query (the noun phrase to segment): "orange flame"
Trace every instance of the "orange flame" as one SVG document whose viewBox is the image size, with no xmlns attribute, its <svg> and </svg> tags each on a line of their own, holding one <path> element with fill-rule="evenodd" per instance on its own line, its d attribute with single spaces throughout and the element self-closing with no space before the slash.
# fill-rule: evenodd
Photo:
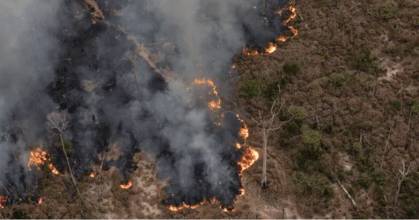
<svg viewBox="0 0 419 220">
<path fill-rule="evenodd" d="M 1 209 L 5 208 L 7 200 L 7 197 L 5 196 L 1 196 L 0 194 L 0 209 Z"/>
<path fill-rule="evenodd" d="M 249 147 L 244 150 L 243 158 L 242 156 L 241 160 L 238 163 L 239 168 L 241 173 L 246 170 L 250 168 L 259 158 L 259 153 L 255 150 Z"/>
<path fill-rule="evenodd" d="M 277 37 L 276 40 L 277 42 L 282 43 L 286 42 L 288 39 L 286 36 L 281 35 Z"/>
<path fill-rule="evenodd" d="M 286 19 L 283 23 L 284 25 L 288 25 L 290 22 L 294 21 L 297 17 L 297 10 L 295 6 L 294 5 L 290 5 L 288 8 L 288 10 L 291 14 L 288 19 Z"/>
<path fill-rule="evenodd" d="M 260 54 L 257 50 L 253 50 L 248 48 L 244 48 L 242 52 L 244 55 L 249 56 L 258 56 Z"/>
<path fill-rule="evenodd" d="M 292 37 L 294 37 L 298 35 L 299 33 L 298 29 L 295 28 L 291 26 L 289 26 L 289 28 L 291 32 L 293 35 Z"/>
<path fill-rule="evenodd" d="M 48 167 L 52 173 L 52 174 L 57 175 L 59 175 L 60 174 L 56 167 L 51 163 L 50 164 L 49 162 Z"/>
<path fill-rule="evenodd" d="M 279 44 L 284 43 L 289 40 L 290 37 L 285 35 L 279 35 L 275 40 L 275 42 L 269 42 L 262 53 L 260 53 L 256 50 L 253 50 L 248 48 L 244 48 L 242 53 L 246 56 L 257 56 L 261 54 L 263 55 L 267 55 L 272 54 L 278 50 Z M 292 4 L 287 7 L 289 8 L 278 10 L 276 13 L 281 16 L 284 10 L 288 10 L 290 14 L 287 19 L 285 19 L 282 23 L 283 25 L 287 27 L 292 34 L 292 38 L 296 37 L 299 33 L 297 29 L 289 24 L 297 19 L 298 14 L 297 13 L 297 9 L 294 4 L 293 2 Z"/>
<path fill-rule="evenodd" d="M 242 145 L 240 143 L 236 143 L 236 149 L 241 149 L 242 147 Z"/>
<path fill-rule="evenodd" d="M 249 135 L 249 131 L 246 125 L 240 129 L 240 137 L 245 141 L 248 139 Z"/>
<path fill-rule="evenodd" d="M 37 148 L 30 152 L 29 162 L 28 160 L 28 167 L 37 166 L 39 167 L 40 166 L 44 165 L 48 159 L 48 155 L 46 151 L 44 151 L 40 148 Z"/>
<path fill-rule="evenodd" d="M 120 184 L 120 188 L 126 190 L 130 189 L 133 185 L 133 182 L 132 181 L 128 181 L 128 182 L 124 184 Z"/>
<path fill-rule="evenodd" d="M 30 152 L 29 159 L 27 165 L 30 168 L 34 166 L 38 167 L 38 169 L 42 166 L 46 164 L 51 173 L 55 175 L 59 175 L 60 174 L 57 168 L 51 163 L 50 162 L 49 156 L 47 152 L 38 147 Z"/>
<path fill-rule="evenodd" d="M 95 178 L 96 177 L 96 173 L 95 172 L 91 172 L 89 175 L 90 178 Z"/>
<path fill-rule="evenodd" d="M 43 197 L 40 197 L 37 202 L 38 205 L 44 204 L 43 203 L 44 200 Z"/>
<path fill-rule="evenodd" d="M 205 203 L 206 202 L 201 202 L 200 204 L 192 205 L 188 205 L 184 203 L 180 204 L 182 205 L 176 206 L 172 205 L 168 206 L 168 209 L 173 212 L 178 212 L 184 209 L 195 209 L 199 207 Z"/>
<path fill-rule="evenodd" d="M 208 102 L 208 106 L 210 110 L 214 111 L 220 109 L 221 109 L 221 99 L 219 98 L 219 94 L 217 88 L 213 80 L 202 78 L 200 79 L 194 79 L 193 84 L 201 86 L 206 86 L 210 87 L 211 90 L 210 95 L 214 97 L 215 99 Z"/>
<path fill-rule="evenodd" d="M 270 54 L 274 53 L 277 49 L 277 45 L 271 42 L 270 42 L 266 48 L 265 49 L 265 53 Z"/>
</svg>

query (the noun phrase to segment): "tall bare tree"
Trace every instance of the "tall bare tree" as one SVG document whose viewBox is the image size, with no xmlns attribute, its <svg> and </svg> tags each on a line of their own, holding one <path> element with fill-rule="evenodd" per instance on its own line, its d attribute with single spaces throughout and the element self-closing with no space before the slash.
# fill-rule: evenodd
<svg viewBox="0 0 419 220">
<path fill-rule="evenodd" d="M 292 117 L 286 121 L 279 121 L 278 115 L 281 111 L 284 105 L 284 101 L 280 100 L 280 88 L 278 85 L 278 92 L 270 106 L 269 111 L 265 112 L 261 110 L 258 111 L 258 118 L 252 118 L 256 125 L 260 130 L 262 137 L 262 144 L 263 148 L 262 157 L 262 164 L 263 162 L 261 184 L 262 188 L 266 188 L 268 184 L 267 171 L 268 148 L 270 135 L 272 132 L 280 130 L 285 124 L 292 120 Z"/>
<path fill-rule="evenodd" d="M 68 116 L 67 113 L 61 112 L 53 112 L 47 115 L 47 122 L 48 126 L 51 130 L 56 131 L 59 137 L 60 142 L 61 146 L 61 149 L 65 157 L 69 173 L 73 184 L 76 190 L 79 197 L 81 198 L 81 195 L 77 185 L 77 182 L 74 176 L 69 159 L 67 151 L 65 146 L 64 139 L 63 134 L 64 136 L 64 131 L 68 128 L 69 122 Z"/>
</svg>

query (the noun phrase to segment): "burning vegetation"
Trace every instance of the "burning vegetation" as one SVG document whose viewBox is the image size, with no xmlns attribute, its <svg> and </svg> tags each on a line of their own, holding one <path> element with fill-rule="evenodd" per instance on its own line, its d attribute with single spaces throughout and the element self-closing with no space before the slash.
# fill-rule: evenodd
<svg viewBox="0 0 419 220">
<path fill-rule="evenodd" d="M 129 189 L 133 186 L 133 182 L 129 180 L 130 181 L 125 182 L 127 183 L 120 184 L 120 188 L 124 190 L 128 190 Z"/>
<path fill-rule="evenodd" d="M 0 194 L 0 209 L 4 208 L 6 206 L 7 198 L 6 196 L 1 196 Z"/>
<path fill-rule="evenodd" d="M 246 124 L 239 116 L 223 105 L 222 97 L 225 76 L 233 56 L 241 51 L 247 42 L 242 42 L 240 20 L 242 14 L 249 14 L 260 21 L 266 20 L 258 11 L 259 1 L 250 1 L 244 4 L 239 0 L 228 3 L 220 0 L 212 2 L 187 0 L 167 5 L 159 1 L 121 1 L 117 3 L 89 0 L 82 4 L 68 0 L 62 0 L 62 5 L 57 3 L 60 19 L 65 20 L 60 27 L 45 27 L 46 31 L 53 29 L 54 42 L 58 41 L 61 55 L 49 69 L 50 73 L 42 83 L 34 86 L 44 89 L 33 94 L 43 94 L 39 99 L 46 103 L 43 108 L 35 109 L 33 117 L 27 117 L 27 113 L 12 109 L 17 112 L 11 120 L 18 127 L 4 131 L 7 135 L 1 146 L 7 146 L 8 166 L 13 168 L 6 172 L 0 183 L 8 187 L 0 190 L 0 209 L 11 203 L 20 203 L 21 198 L 36 195 L 31 201 L 40 205 L 46 198 L 32 192 L 38 190 L 27 187 L 28 183 L 39 181 L 43 176 L 33 171 L 48 171 L 55 178 L 70 180 L 73 186 L 74 196 L 82 200 L 78 182 L 87 177 L 95 179 L 102 170 L 117 169 L 124 180 L 131 179 L 118 185 L 121 190 L 133 190 L 136 186 L 131 175 L 136 168 L 133 164 L 133 157 L 138 151 L 152 155 L 157 167 L 158 176 L 167 183 L 163 190 L 166 195 L 162 202 L 171 211 L 176 212 L 185 209 L 194 209 L 206 203 L 219 205 L 223 210 L 231 211 L 238 196 L 245 194 L 240 177 L 259 159 L 259 153 L 246 143 L 250 133 Z M 282 10 L 273 16 L 286 17 L 283 23 L 294 35 L 279 35 L 277 29 L 265 30 L 274 38 L 262 42 L 268 45 L 263 51 L 244 49 L 246 55 L 272 54 L 280 44 L 297 35 L 297 30 L 290 25 L 297 18 L 295 6 L 291 4 L 287 9 Z M 29 142 L 28 146 L 39 138 L 49 145 L 29 150 L 28 171 L 23 171 L 13 155 L 18 153 L 11 146 Z M 161 27 L 161 30 L 136 29 L 129 17 L 114 11 L 122 11 L 151 27 Z M 264 30 L 251 21 L 243 21 L 243 26 L 257 34 L 257 30 Z M 47 125 L 33 134 L 24 125 L 33 123 Z M 232 12 L 219 17 L 216 8 L 225 8 Z M 83 5 L 90 12 L 85 17 L 77 15 Z M 111 154 L 114 145 L 120 146 L 118 157 Z M 186 10 L 185 14 L 173 13 L 171 7 L 181 10 Z M 223 27 L 221 32 L 211 27 Z M 29 109 L 18 105 L 15 109 Z M 192 42 L 183 42 L 191 36 Z M 32 100 L 27 104 L 33 104 L 39 100 Z M 238 33 L 231 33 L 231 26 Z M 25 184 L 18 181 L 25 178 Z M 101 169 L 92 171 L 94 166 Z M 48 54 L 44 62 L 50 60 Z M 185 25 L 186 20 L 193 23 Z M 22 171 L 13 173 L 14 169 Z"/>
<path fill-rule="evenodd" d="M 278 9 L 278 10 L 274 12 L 279 16 L 284 17 L 282 16 L 287 17 L 282 22 L 283 26 L 285 26 L 291 34 L 288 33 L 277 36 L 274 41 L 267 43 L 263 50 L 255 49 L 244 48 L 243 50 L 243 54 L 247 56 L 251 56 L 266 55 L 272 54 L 277 51 L 279 46 L 284 43 L 288 41 L 288 40 L 297 36 L 298 36 L 298 29 L 295 28 L 292 23 L 294 23 L 297 18 L 297 9 L 294 1 L 293 1 L 289 3 L 288 7 Z"/>
<path fill-rule="evenodd" d="M 55 175 L 59 175 L 60 173 L 56 167 L 51 163 L 50 158 L 48 154 L 45 150 L 41 150 L 43 149 L 39 147 L 31 151 L 29 157 L 28 162 L 27 164 L 28 168 L 36 167 L 39 169 L 40 169 L 45 166 L 48 168 L 51 173 Z"/>
</svg>

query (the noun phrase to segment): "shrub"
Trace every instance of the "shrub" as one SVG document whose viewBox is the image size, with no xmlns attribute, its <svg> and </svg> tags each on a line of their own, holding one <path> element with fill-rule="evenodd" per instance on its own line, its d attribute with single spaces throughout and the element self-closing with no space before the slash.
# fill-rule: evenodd
<svg viewBox="0 0 419 220">
<path fill-rule="evenodd" d="M 373 58 L 370 51 L 366 49 L 363 49 L 359 51 L 352 55 L 352 65 L 354 69 L 367 73 L 375 73 L 378 69 L 378 67 L 375 62 L 375 58 Z"/>
<path fill-rule="evenodd" d="M 291 122 L 287 123 L 286 122 L 285 129 L 288 133 L 288 134 L 293 135 L 295 135 L 299 133 L 300 129 L 300 125 L 294 121 L 289 121 Z"/>
<path fill-rule="evenodd" d="M 301 130 L 302 134 L 302 140 L 304 144 L 312 147 L 317 150 L 318 149 L 320 148 L 321 144 L 321 133 L 318 131 L 310 128 L 306 125 L 304 125 Z"/>
<path fill-rule="evenodd" d="M 275 82 L 267 82 L 264 80 L 245 80 L 240 87 L 239 93 L 241 97 L 250 99 L 251 98 L 261 97 L 269 101 L 272 101 L 278 94 L 278 82 L 274 81 Z"/>
<path fill-rule="evenodd" d="M 402 106 L 402 103 L 398 100 L 393 100 L 395 101 L 391 101 L 390 104 L 393 109 L 397 111 L 400 111 Z"/>
<path fill-rule="evenodd" d="M 347 80 L 347 76 L 345 74 L 341 73 L 334 73 L 329 76 L 329 83 L 333 86 L 337 88 L 344 86 Z"/>
<path fill-rule="evenodd" d="M 284 64 L 283 68 L 283 72 L 288 75 L 295 75 L 300 72 L 300 68 L 297 64 L 293 63 L 288 63 Z"/>
<path fill-rule="evenodd" d="M 396 17 L 398 13 L 398 8 L 396 6 L 392 5 L 389 4 L 389 5 L 384 6 L 378 9 L 376 15 L 379 18 L 384 20 L 388 20 Z"/>
<path fill-rule="evenodd" d="M 309 175 L 302 172 L 298 172 L 293 176 L 293 180 L 296 185 L 297 191 L 297 193 L 303 196 L 308 196 L 313 197 L 320 200 L 326 201 L 330 200 L 333 196 L 334 194 L 329 181 L 324 175 L 318 174 L 313 174 Z"/>
<path fill-rule="evenodd" d="M 299 170 L 307 172 L 322 172 L 324 168 L 324 164 L 323 164 L 321 159 L 322 155 L 322 151 L 320 151 L 310 147 L 305 147 L 302 149 L 300 149 L 295 157 L 295 163 L 297 170 Z"/>
<path fill-rule="evenodd" d="M 262 87 L 262 96 L 266 99 L 270 101 L 273 101 L 277 96 L 279 91 L 278 88 L 278 82 L 272 82 L 270 83 L 264 83 Z"/>
<path fill-rule="evenodd" d="M 307 114 L 305 108 L 300 106 L 291 106 L 288 108 L 288 112 L 295 120 L 300 121 L 307 117 Z"/>
<path fill-rule="evenodd" d="M 239 90 L 240 96 L 241 96 L 245 98 L 253 98 L 259 96 L 261 93 L 261 82 L 257 80 L 247 80 L 245 81 L 244 81 L 240 88 L 240 92 Z"/>
<path fill-rule="evenodd" d="M 12 219 L 29 219 L 30 217 L 25 211 L 18 209 L 17 209 L 13 211 L 12 215 Z"/>
<path fill-rule="evenodd" d="M 419 101 L 414 101 L 411 106 L 411 112 L 414 114 L 419 114 Z"/>
</svg>

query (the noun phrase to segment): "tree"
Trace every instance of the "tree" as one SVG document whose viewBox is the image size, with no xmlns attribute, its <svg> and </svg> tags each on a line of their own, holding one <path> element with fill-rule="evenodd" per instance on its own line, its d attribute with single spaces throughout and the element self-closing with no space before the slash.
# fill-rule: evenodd
<svg viewBox="0 0 419 220">
<path fill-rule="evenodd" d="M 401 167 L 398 171 L 400 175 L 398 176 L 397 183 L 397 187 L 394 199 L 394 204 L 397 205 L 400 194 L 401 188 L 408 175 L 409 175 L 414 168 L 412 167 L 416 166 L 412 163 L 411 163 L 408 165 L 406 165 L 406 162 L 403 158 L 401 162 Z"/>
<path fill-rule="evenodd" d="M 64 112 L 53 112 L 47 115 L 47 124 L 49 128 L 50 129 L 54 131 L 58 134 L 61 146 L 61 149 L 65 157 L 69 173 L 73 184 L 76 190 L 78 195 L 81 200 L 81 195 L 77 185 L 77 182 L 74 176 L 69 159 L 65 144 L 63 135 L 65 130 L 68 128 L 69 123 L 68 114 Z"/>
<path fill-rule="evenodd" d="M 268 156 L 267 154 L 270 134 L 275 131 L 279 130 L 287 123 L 293 119 L 291 118 L 286 121 L 281 121 L 278 119 L 278 115 L 281 111 L 285 103 L 280 99 L 280 87 L 278 84 L 278 92 L 276 96 L 272 102 L 268 112 L 263 112 L 262 110 L 258 110 L 258 118 L 252 118 L 256 125 L 260 129 L 262 136 L 262 144 L 263 148 L 262 157 L 262 164 L 263 162 L 261 184 L 262 188 L 266 188 L 268 186 L 267 173 L 267 162 Z"/>
</svg>

